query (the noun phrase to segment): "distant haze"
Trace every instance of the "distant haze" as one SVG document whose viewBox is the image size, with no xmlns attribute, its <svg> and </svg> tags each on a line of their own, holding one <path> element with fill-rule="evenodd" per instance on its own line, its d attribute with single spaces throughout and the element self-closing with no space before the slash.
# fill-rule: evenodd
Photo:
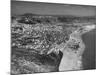
<svg viewBox="0 0 100 75">
<path fill-rule="evenodd" d="M 18 15 L 26 13 L 40 14 L 45 15 L 66 15 L 81 16 L 95 16 L 96 14 L 96 6 L 78 5 L 67 4 L 63 4 L 49 3 L 34 2 L 17 1 L 12 1 L 11 4 L 11 15 L 16 15 L 14 14 Z"/>
</svg>

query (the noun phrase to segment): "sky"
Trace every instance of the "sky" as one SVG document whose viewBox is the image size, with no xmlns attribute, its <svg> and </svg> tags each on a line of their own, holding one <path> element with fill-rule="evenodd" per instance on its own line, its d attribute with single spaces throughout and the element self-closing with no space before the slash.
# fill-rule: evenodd
<svg viewBox="0 0 100 75">
<path fill-rule="evenodd" d="M 30 13 L 44 15 L 66 15 L 81 16 L 96 16 L 96 6 L 83 5 L 79 5 L 65 4 L 50 3 L 37 2 L 33 2 L 21 1 L 11 1 L 11 15 L 19 15 L 27 13 Z"/>
</svg>

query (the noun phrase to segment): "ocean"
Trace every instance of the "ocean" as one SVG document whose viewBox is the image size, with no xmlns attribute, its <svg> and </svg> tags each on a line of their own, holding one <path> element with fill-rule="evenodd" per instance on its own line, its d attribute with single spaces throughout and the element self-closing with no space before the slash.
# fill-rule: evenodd
<svg viewBox="0 0 100 75">
<path fill-rule="evenodd" d="M 85 70 L 92 69 L 96 69 L 96 29 L 93 30 L 87 33 L 82 35 L 83 42 L 84 42 L 86 47 L 84 52 L 83 55 L 83 60 L 82 58 L 83 66 L 84 71 Z"/>
</svg>

